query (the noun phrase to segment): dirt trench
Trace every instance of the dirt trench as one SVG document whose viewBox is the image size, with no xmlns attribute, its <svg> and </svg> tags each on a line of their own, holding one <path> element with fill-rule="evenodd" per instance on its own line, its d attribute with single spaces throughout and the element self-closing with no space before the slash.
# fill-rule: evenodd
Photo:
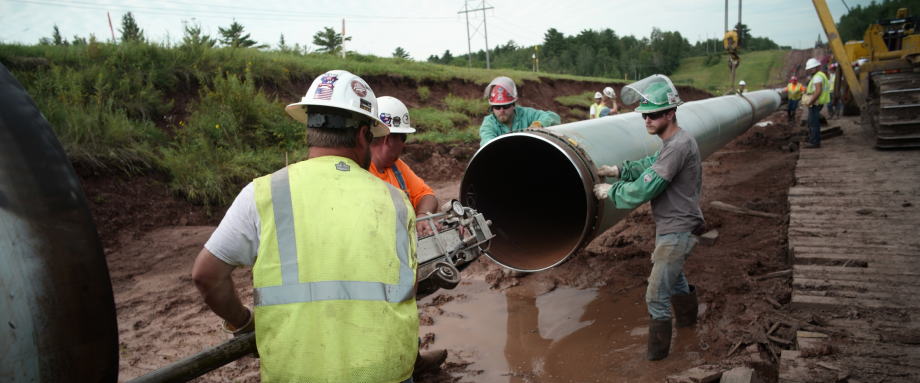
<svg viewBox="0 0 920 383">
<path fill-rule="evenodd" d="M 792 182 L 796 152 L 786 150 L 789 143 L 798 140 L 798 129 L 787 125 L 779 111 L 768 119 L 772 124 L 755 127 L 704 161 L 703 210 L 710 228 L 720 230 L 715 246 L 699 246 L 685 267 L 688 279 L 699 287 L 703 313 L 696 329 L 682 332 L 669 363 L 649 364 L 641 358 L 644 352 L 642 326 L 644 284 L 651 266 L 647 257 L 653 246 L 655 227 L 646 204 L 600 236 L 568 262 L 551 270 L 522 277 L 509 273 L 484 258 L 464 272 L 464 281 L 457 290 L 441 291 L 419 302 L 424 347 L 449 349 L 448 363 L 440 374 L 424 377 L 419 382 L 507 381 L 511 382 L 570 381 L 660 381 L 665 376 L 699 364 L 751 364 L 738 353 L 727 359 L 726 354 L 770 305 L 768 299 L 785 304 L 790 294 L 788 282 L 778 279 L 759 281 L 753 277 L 786 267 L 786 221 L 738 215 L 709 208 L 709 202 L 716 200 L 780 215 L 787 213 L 786 194 Z M 128 178 L 78 168 L 104 245 L 116 299 L 120 345 L 121 382 L 222 342 L 227 336 L 218 329 L 219 319 L 205 306 L 189 278 L 192 261 L 222 216 L 224 208 L 208 209 L 188 203 L 167 191 L 163 178 L 155 175 Z M 411 143 L 403 158 L 435 189 L 442 201 L 455 197 L 462 172 L 478 146 L 474 143 L 452 144 Z M 258 360 L 249 356 L 197 379 L 202 382 L 258 381 Z M 579 93 L 602 85 L 546 81 L 553 87 L 542 90 L 526 82 L 521 92 L 537 105 L 555 105 L 553 92 Z M 481 95 L 478 84 L 445 83 L 432 87 L 432 99 L 442 98 L 449 92 L 466 97 Z M 244 301 L 251 304 L 251 274 L 245 269 L 234 274 Z M 409 104 L 422 102 L 412 99 L 407 80 L 395 79 L 381 89 L 404 89 Z M 767 356 L 759 366 L 769 374 L 774 362 Z M 706 98 L 706 93 L 687 93 L 687 100 Z M 481 346 L 469 346 L 467 339 L 482 339 Z M 547 314 L 556 327 L 544 329 Z M 636 371 L 655 371 L 644 375 Z"/>
</svg>

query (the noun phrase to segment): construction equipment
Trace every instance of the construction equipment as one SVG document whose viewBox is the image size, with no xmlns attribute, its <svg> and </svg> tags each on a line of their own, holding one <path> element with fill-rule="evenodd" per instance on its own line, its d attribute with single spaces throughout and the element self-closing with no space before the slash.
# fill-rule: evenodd
<svg viewBox="0 0 920 383">
<path fill-rule="evenodd" d="M 812 0 L 819 18 L 852 97 L 862 116 L 862 127 L 874 138 L 876 148 L 920 148 L 920 78 L 920 32 L 917 28 L 920 18 L 908 15 L 906 8 L 899 9 L 894 19 L 882 20 L 868 27 L 862 41 L 842 42 L 825 0 Z M 853 67 L 856 62 L 860 63 L 857 74 Z"/>
<path fill-rule="evenodd" d="M 594 238 L 626 216 L 630 211 L 616 208 L 612 203 L 597 200 L 592 191 L 594 184 L 608 181 L 596 174 L 600 165 L 619 165 L 625 160 L 636 160 L 655 153 L 661 146 L 660 138 L 647 133 L 641 113 L 629 113 L 502 135 L 482 146 L 473 156 L 463 176 L 460 187 L 460 201 L 492 219 L 491 230 L 496 233 L 487 256 L 501 265 L 520 271 L 540 271 L 559 265 Z M 696 137 L 702 157 L 708 156 L 778 109 L 782 101 L 781 90 L 761 90 L 738 95 L 732 95 L 685 103 L 676 108 L 680 127 Z"/>
<path fill-rule="evenodd" d="M 471 208 L 463 206 L 458 200 L 452 200 L 445 212 L 422 217 L 417 220 L 429 226 L 433 234 L 419 238 L 417 247 L 418 267 L 417 272 L 419 283 L 417 297 L 422 297 L 432 293 L 439 288 L 452 289 L 460 282 L 460 271 L 483 254 L 488 254 L 489 243 L 494 236 L 490 229 L 491 221 L 486 220 L 482 214 Z"/>
</svg>

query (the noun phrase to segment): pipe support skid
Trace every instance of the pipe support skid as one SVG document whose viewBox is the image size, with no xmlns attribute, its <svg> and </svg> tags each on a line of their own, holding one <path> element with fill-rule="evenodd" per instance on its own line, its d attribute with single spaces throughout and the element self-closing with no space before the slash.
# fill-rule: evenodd
<svg viewBox="0 0 920 383">
<path fill-rule="evenodd" d="M 603 165 L 618 165 L 627 160 L 636 160 L 655 153 L 661 148 L 661 141 L 657 136 L 648 134 L 642 116 L 635 112 L 503 135 L 482 146 L 472 158 L 461 181 L 460 196 L 462 202 L 481 212 L 493 222 L 492 230 L 498 235 L 492 241 L 489 256 L 499 264 L 520 271 L 539 271 L 554 267 L 628 214 L 630 210 L 616 209 L 612 203 L 596 200 L 591 187 L 598 182 L 613 183 L 614 179 L 602 180 L 596 173 L 596 167 Z M 702 158 L 707 157 L 779 108 L 782 95 L 776 90 L 762 90 L 686 103 L 677 108 L 678 125 L 697 139 Z"/>
</svg>

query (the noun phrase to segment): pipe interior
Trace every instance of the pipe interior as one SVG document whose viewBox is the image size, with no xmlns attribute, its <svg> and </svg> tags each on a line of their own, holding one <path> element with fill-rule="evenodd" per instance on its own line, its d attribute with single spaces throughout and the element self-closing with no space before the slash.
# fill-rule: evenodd
<svg viewBox="0 0 920 383">
<path fill-rule="evenodd" d="M 476 209 L 492 222 L 492 230 L 496 235 L 490 247 L 491 256 L 498 263 L 517 270 L 536 271 L 551 267 L 563 261 L 579 244 L 588 221 L 587 212 L 587 192 L 575 165 L 557 145 L 535 135 L 512 135 L 501 137 L 482 148 L 473 158 L 464 175 L 460 190 L 462 202 Z"/>
</svg>

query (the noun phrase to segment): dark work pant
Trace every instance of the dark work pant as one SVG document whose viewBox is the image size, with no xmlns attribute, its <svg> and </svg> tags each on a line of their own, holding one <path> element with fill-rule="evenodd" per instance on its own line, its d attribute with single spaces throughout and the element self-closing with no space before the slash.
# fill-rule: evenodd
<svg viewBox="0 0 920 383">
<path fill-rule="evenodd" d="M 808 142 L 813 145 L 821 145 L 820 128 L 820 112 L 823 106 L 824 105 L 814 105 L 810 107 L 809 106 L 807 123 L 809 130 L 809 138 Z"/>
</svg>

